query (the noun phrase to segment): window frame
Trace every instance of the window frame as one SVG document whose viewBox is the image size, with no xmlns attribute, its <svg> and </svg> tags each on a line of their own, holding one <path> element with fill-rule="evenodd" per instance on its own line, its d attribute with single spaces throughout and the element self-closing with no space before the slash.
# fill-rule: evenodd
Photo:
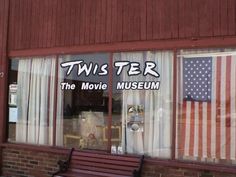
<svg viewBox="0 0 236 177">
<path fill-rule="evenodd" d="M 53 116 L 53 124 L 52 145 L 42 145 L 26 143 L 22 143 L 14 141 L 12 142 L 8 141 L 9 131 L 8 132 L 9 126 L 9 112 L 10 111 L 6 110 L 7 115 L 6 120 L 6 135 L 5 139 L 6 143 L 18 144 L 22 144 L 28 146 L 43 146 L 48 147 L 65 148 L 64 146 L 60 146 L 62 147 L 56 145 L 56 132 L 57 122 L 56 124 L 57 118 L 57 100 L 58 88 L 57 90 L 58 82 L 58 71 L 60 66 L 59 61 L 59 57 L 63 55 L 59 54 L 56 54 L 58 55 L 46 55 L 46 57 L 49 56 L 54 56 L 56 60 L 55 63 L 56 67 L 55 68 L 55 85 L 53 105 L 53 111 L 54 109 Z M 107 53 L 109 57 L 108 60 L 109 64 L 108 75 L 109 82 L 108 80 L 108 115 L 107 119 L 108 125 L 107 123 L 108 131 L 108 142 L 107 149 L 105 150 L 98 150 L 100 151 L 104 151 L 108 153 L 111 153 L 111 136 L 112 132 L 111 128 L 112 124 L 112 78 L 112 72 L 113 66 L 112 68 L 113 60 L 113 53 L 109 52 L 110 53 Z M 13 58 L 9 58 L 8 63 L 9 67 L 8 72 L 10 72 L 10 61 L 15 60 L 20 60 L 20 58 L 15 57 Z M 7 101 L 9 98 L 9 79 L 7 79 L 7 85 L 8 89 L 7 94 Z M 23 59 L 30 60 L 37 56 L 28 56 Z M 8 101 L 7 102 L 7 109 L 9 108 Z M 84 54 L 92 54 L 90 53 L 83 53 Z M 78 55 L 82 54 L 82 53 L 77 54 L 79 53 L 75 54 Z M 104 53 L 106 52 L 102 52 L 100 53 Z"/>
<path fill-rule="evenodd" d="M 196 58 L 200 57 L 201 59 L 205 58 L 212 57 L 212 61 L 218 57 L 225 57 L 225 59 L 220 59 L 226 61 L 226 57 L 232 55 L 230 61 L 234 60 L 235 61 L 234 55 L 236 50 L 235 46 L 216 46 L 218 47 L 197 48 L 191 48 L 179 49 L 177 53 L 177 66 L 179 67 L 183 64 L 183 60 L 187 58 L 187 59 Z M 200 155 L 196 156 L 195 155 L 196 159 L 194 159 L 194 155 L 190 153 L 192 155 L 187 155 L 184 157 L 191 157 L 187 160 L 183 158 L 183 154 L 175 158 L 179 160 L 177 161 L 186 162 L 190 162 L 188 163 L 196 162 L 200 164 L 213 164 L 221 167 L 234 167 L 236 166 L 235 159 L 230 157 L 231 159 L 222 158 L 214 157 L 209 157 L 207 154 L 207 157 L 203 157 L 203 155 Z M 185 97 L 182 95 L 181 99 L 180 97 L 176 97 L 178 103 L 182 100 L 182 101 L 190 101 L 194 102 L 195 101 L 199 103 L 200 105 L 200 102 L 206 102 L 211 103 L 212 98 L 215 98 L 212 96 L 210 100 L 198 101 L 194 100 L 188 100 L 188 98 L 185 100 Z M 184 73 L 182 73 L 182 76 L 177 76 L 177 82 L 180 82 L 181 78 L 182 78 L 181 84 L 182 83 L 183 85 L 184 80 L 183 75 L 184 77 Z M 179 94 L 184 94 L 184 88 L 182 84 L 183 89 L 178 86 L 178 91 L 177 93 Z M 181 121 L 179 120 L 183 117 L 183 113 L 177 115 L 176 120 L 179 119 L 178 122 Z M 182 136 L 182 132 L 178 130 L 176 130 L 178 137 Z M 179 142 L 176 142 L 178 148 L 181 142 L 177 141 Z M 221 79 L 221 83 L 226 84 L 227 81 L 222 81 Z M 178 68 L 178 70 L 183 72 L 183 67 L 182 69 Z M 234 113 L 236 112 L 232 112 L 230 116 L 235 114 Z M 180 109 L 178 104 L 177 110 L 178 109 Z M 176 149 L 177 152 L 180 149 Z M 202 158 L 206 159 L 204 160 L 200 159 Z M 234 98 L 233 96 L 229 99 Z M 179 126 L 179 123 L 176 125 Z M 219 108 L 222 109 L 222 107 Z M 186 117 L 186 112 L 185 115 Z M 202 136 L 204 135 L 199 135 Z M 229 162 L 228 164 L 226 163 Z"/>
<path fill-rule="evenodd" d="M 14 50 L 8 52 L 8 59 L 5 64 L 8 66 L 9 59 L 12 57 L 16 57 L 25 56 L 25 57 L 32 56 L 60 55 L 61 54 L 80 54 L 89 53 L 106 52 L 111 54 L 117 52 L 124 52 L 128 51 L 132 52 L 136 51 L 155 50 L 170 50 L 174 51 L 174 74 L 173 93 L 177 85 L 176 80 L 177 65 L 177 50 L 185 49 L 208 48 L 219 48 L 236 47 L 236 37 L 229 37 L 227 38 L 212 38 L 214 39 L 207 38 L 191 40 L 191 39 L 159 41 L 151 41 L 129 42 L 120 42 L 116 44 L 112 45 L 107 44 L 93 45 L 90 47 L 86 46 L 70 47 L 61 47 L 45 49 Z M 208 170 L 224 172 L 236 173 L 235 166 L 230 165 L 214 164 L 206 164 L 199 162 L 192 162 L 176 160 L 175 157 L 176 133 L 176 106 L 173 106 L 173 116 L 172 143 L 172 158 L 169 160 L 163 160 L 156 158 L 147 158 L 146 162 L 150 164 L 163 165 L 163 166 L 176 167 L 195 169 L 202 170 Z M 5 99 L 4 111 L 6 116 L 0 119 L 3 126 L 3 130 L 1 131 L 0 136 L 3 136 L 3 143 L 0 145 L 3 147 L 28 147 L 28 149 L 39 151 L 41 150 L 48 151 L 48 152 L 53 149 L 60 149 L 62 154 L 65 148 L 59 148 L 55 146 L 43 146 L 43 148 L 39 148 L 35 145 L 28 145 L 16 143 L 10 143 L 6 141 L 7 121 L 7 103 L 8 95 Z M 176 92 L 172 94 L 174 95 L 173 104 L 176 105 Z M 8 74 L 6 74 L 5 81 L 6 85 L 8 85 Z M 9 95 L 8 94 L 8 89 L 5 89 L 5 94 Z M 9 67 L 7 71 L 9 73 Z"/>
</svg>

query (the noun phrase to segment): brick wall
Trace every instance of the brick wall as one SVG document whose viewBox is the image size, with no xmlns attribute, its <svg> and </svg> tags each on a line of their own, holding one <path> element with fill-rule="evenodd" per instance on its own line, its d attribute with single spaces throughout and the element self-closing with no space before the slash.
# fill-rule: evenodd
<svg viewBox="0 0 236 177">
<path fill-rule="evenodd" d="M 161 166 L 153 165 L 144 165 L 142 177 L 236 177 L 236 174 L 230 174 L 213 172 L 205 171 L 193 170 L 189 169 L 177 168 L 173 168 Z"/>
<path fill-rule="evenodd" d="M 67 155 L 57 155 L 59 154 L 41 152 L 25 150 L 13 148 L 4 148 L 3 151 L 3 164 L 2 169 L 4 177 L 48 177 L 59 168 L 57 166 L 57 161 L 60 159 L 65 159 Z M 161 166 L 144 164 L 143 173 L 142 177 L 236 177 L 236 174 L 231 174 L 211 172 L 200 171 L 188 169 L 178 168 L 174 168 Z"/>
<path fill-rule="evenodd" d="M 3 164 L 2 168 L 3 176 L 12 177 L 48 177 L 59 168 L 57 166 L 57 161 L 60 159 L 64 159 L 67 157 L 66 156 L 50 153 L 31 151 L 19 149 L 7 148 L 8 149 L 3 149 Z"/>
</svg>

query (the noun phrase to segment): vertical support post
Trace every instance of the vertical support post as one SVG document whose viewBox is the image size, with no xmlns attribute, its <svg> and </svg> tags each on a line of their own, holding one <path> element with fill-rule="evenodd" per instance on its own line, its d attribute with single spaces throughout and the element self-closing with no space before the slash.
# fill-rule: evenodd
<svg viewBox="0 0 236 177">
<path fill-rule="evenodd" d="M 7 137 L 7 131 L 6 133 L 7 127 L 7 118 L 8 88 L 8 57 L 7 59 L 8 47 L 9 22 L 10 10 L 10 0 L 3 0 L 1 1 L 0 2 L 0 39 L 1 37 L 0 46 L 0 111 L 0 142 L 1 144 L 5 142 Z M 0 150 L 0 166 L 2 167 L 2 147 Z M 2 173 L 2 169 L 1 170 L 1 175 Z"/>
<path fill-rule="evenodd" d="M 172 148 L 171 159 L 175 159 L 176 157 L 176 152 L 175 154 L 176 150 L 176 119 L 177 114 L 176 110 L 177 98 L 176 99 L 177 93 L 176 94 L 177 90 L 177 49 L 174 49 L 174 53 L 173 66 L 173 116 L 172 133 Z"/>
<path fill-rule="evenodd" d="M 109 92 L 109 96 L 108 113 L 108 119 L 107 123 L 108 121 L 107 127 L 108 125 L 108 141 L 107 150 L 110 154 L 111 150 L 111 146 L 112 130 L 111 128 L 112 124 L 112 90 L 113 82 L 112 84 L 113 80 L 113 53 L 110 53 L 109 62 L 109 84 L 108 82 L 109 88 L 108 86 Z"/>
<path fill-rule="evenodd" d="M 56 124 L 57 118 L 57 102 L 58 86 L 57 88 L 58 84 L 58 62 L 59 58 L 57 54 L 56 58 L 55 75 L 55 80 L 54 95 L 54 102 L 53 106 L 54 104 L 53 111 L 54 111 L 53 114 L 53 146 L 56 146 L 56 130 L 57 122 Z"/>
</svg>

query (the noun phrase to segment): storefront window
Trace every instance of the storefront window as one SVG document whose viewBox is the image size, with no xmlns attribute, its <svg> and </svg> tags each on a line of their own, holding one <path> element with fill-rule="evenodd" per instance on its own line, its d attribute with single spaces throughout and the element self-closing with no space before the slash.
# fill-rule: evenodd
<svg viewBox="0 0 236 177">
<path fill-rule="evenodd" d="M 226 50 L 221 49 L 219 50 L 203 50 L 181 51 L 178 60 L 178 116 L 177 120 L 178 124 L 177 129 L 178 134 L 177 139 L 177 155 L 179 159 L 228 164 L 235 164 L 236 154 L 236 78 L 236 58 L 235 51 L 230 49 Z"/>
<path fill-rule="evenodd" d="M 52 145 L 85 149 L 107 150 L 111 148 L 111 153 L 145 154 L 152 157 L 170 158 L 171 154 L 173 106 L 173 52 L 167 51 L 161 52 L 137 52 L 115 53 L 111 59 L 110 54 L 103 53 L 76 55 L 63 55 L 55 59 L 55 57 L 37 58 L 28 59 L 24 58 L 11 60 L 11 67 L 9 85 L 9 141 L 13 141 L 26 143 Z"/>
<path fill-rule="evenodd" d="M 34 58 L 18 58 L 11 60 L 9 76 L 9 108 L 8 141 L 15 142 L 35 144 L 52 145 L 52 141 L 53 133 L 52 129 L 53 125 L 53 117 L 54 113 L 53 104 L 54 97 L 55 77 L 55 57 L 38 57 Z"/>
<path fill-rule="evenodd" d="M 84 149 L 90 149 L 107 150 L 107 145 L 108 141 L 105 132 L 107 130 L 108 112 L 108 92 L 109 88 L 108 81 L 108 72 L 109 54 L 87 54 L 85 55 L 65 55 L 59 57 L 58 80 L 58 95 L 57 99 L 58 105 L 57 109 L 62 110 L 60 115 L 58 115 L 57 128 L 56 134 L 57 138 L 57 145 L 62 145 L 66 147 L 72 147 Z"/>
<path fill-rule="evenodd" d="M 172 129 L 173 107 L 173 52 L 165 51 L 161 52 L 135 52 L 115 53 L 113 56 L 113 95 L 112 99 L 113 103 L 112 112 L 112 147 L 119 153 L 125 153 L 123 152 L 138 154 L 144 154 L 151 157 L 170 158 L 171 154 Z M 120 75 L 117 75 L 120 63 L 115 63 L 123 61 L 124 67 Z M 153 69 L 154 73 L 146 73 L 149 64 L 154 66 Z M 137 73 L 131 74 L 132 66 L 134 67 L 138 66 Z M 157 87 L 156 83 L 159 83 L 159 90 Z M 122 132 L 121 136 L 118 132 Z"/>
</svg>

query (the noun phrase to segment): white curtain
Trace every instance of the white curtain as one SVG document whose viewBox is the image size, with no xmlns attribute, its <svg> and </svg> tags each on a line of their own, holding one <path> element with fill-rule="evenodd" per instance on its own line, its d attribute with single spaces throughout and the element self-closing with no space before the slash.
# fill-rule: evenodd
<svg viewBox="0 0 236 177">
<path fill-rule="evenodd" d="M 171 138 L 172 120 L 173 94 L 173 53 L 168 51 L 164 52 L 142 52 L 122 53 L 118 53 L 114 55 L 114 61 L 121 61 L 140 62 L 140 68 L 143 68 L 145 61 L 154 61 L 157 65 L 157 70 L 160 74 L 160 78 L 155 78 L 149 75 L 145 76 L 141 75 L 133 76 L 128 76 L 126 71 L 123 71 L 121 81 L 160 81 L 160 90 L 123 90 L 122 95 L 122 146 L 123 150 L 129 153 L 144 154 L 154 157 L 169 158 L 171 155 Z M 127 125 L 127 117 L 128 119 L 127 109 L 129 105 L 144 105 L 144 131 L 134 132 L 136 131 L 130 131 Z"/>
<path fill-rule="evenodd" d="M 18 86 L 17 97 L 18 119 L 16 125 L 16 140 L 17 142 L 37 144 L 43 144 L 52 145 L 53 141 L 53 123 L 54 107 L 55 75 L 55 71 L 56 63 L 55 57 L 37 57 L 39 58 L 25 59 L 20 59 L 18 67 L 18 77 L 17 82 Z"/>
</svg>

